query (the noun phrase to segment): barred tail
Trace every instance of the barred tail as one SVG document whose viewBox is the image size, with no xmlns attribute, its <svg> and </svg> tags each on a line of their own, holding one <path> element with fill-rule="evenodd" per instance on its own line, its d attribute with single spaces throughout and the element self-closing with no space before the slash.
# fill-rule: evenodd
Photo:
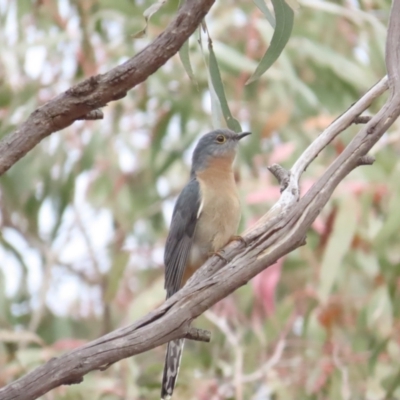
<svg viewBox="0 0 400 400">
<path fill-rule="evenodd" d="M 170 400 L 174 389 L 179 370 L 182 354 L 184 343 L 184 339 L 180 339 L 169 342 L 167 346 L 167 351 L 165 360 L 163 376 L 161 394 L 161 400 Z"/>
</svg>

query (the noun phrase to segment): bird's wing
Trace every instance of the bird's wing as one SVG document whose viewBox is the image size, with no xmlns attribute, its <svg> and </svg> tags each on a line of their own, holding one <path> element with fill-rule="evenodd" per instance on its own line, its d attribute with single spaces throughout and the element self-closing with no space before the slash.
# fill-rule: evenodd
<svg viewBox="0 0 400 400">
<path fill-rule="evenodd" d="M 164 256 L 165 270 L 165 288 L 167 291 L 167 298 L 179 290 L 192 244 L 199 213 L 201 200 L 199 183 L 196 179 L 192 179 L 185 187 L 179 196 L 175 205 L 168 237 L 166 243 Z"/>
</svg>

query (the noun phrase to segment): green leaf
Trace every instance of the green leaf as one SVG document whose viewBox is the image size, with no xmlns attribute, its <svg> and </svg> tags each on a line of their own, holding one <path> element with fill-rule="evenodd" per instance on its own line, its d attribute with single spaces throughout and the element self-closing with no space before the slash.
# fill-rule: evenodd
<svg viewBox="0 0 400 400">
<path fill-rule="evenodd" d="M 169 167 L 177 160 L 182 158 L 182 152 L 189 147 L 193 140 L 193 137 L 189 136 L 188 137 L 182 138 L 182 147 L 176 151 L 170 151 L 172 152 L 166 154 L 164 158 L 161 159 L 162 161 L 157 169 L 155 173 L 156 176 L 160 176 L 164 174 Z"/>
<path fill-rule="evenodd" d="M 107 288 L 105 292 L 104 301 L 108 303 L 113 300 L 118 290 L 120 282 L 122 278 L 129 258 L 129 253 L 122 251 L 118 251 L 114 256 L 113 265 L 112 263 L 111 269 L 108 275 Z"/>
<path fill-rule="evenodd" d="M 160 115 L 160 116 L 156 122 L 153 131 L 151 147 L 151 152 L 150 163 L 152 167 L 155 167 L 157 163 L 157 159 L 158 159 L 162 149 L 162 142 L 167 132 L 168 127 L 172 118 L 175 114 L 176 111 L 174 109 L 170 109 L 170 110 Z"/>
<path fill-rule="evenodd" d="M 351 85 L 360 88 L 365 88 L 375 82 L 376 78 L 372 70 L 342 54 L 315 41 L 310 40 L 306 38 L 297 38 L 296 36 L 291 44 L 291 48 L 294 48 L 301 56 L 320 67 L 328 68 L 341 79 Z"/>
<path fill-rule="evenodd" d="M 146 289 L 136 296 L 130 304 L 126 312 L 129 318 L 129 320 L 133 321 L 139 318 L 157 307 L 160 303 L 164 301 L 165 297 L 165 292 L 161 283 L 161 279 L 155 279 Z"/>
<path fill-rule="evenodd" d="M 274 17 L 266 5 L 264 0 L 253 0 L 253 1 L 260 10 L 261 11 L 262 11 L 264 15 L 274 29 L 276 26 L 276 22 Z"/>
<path fill-rule="evenodd" d="M 28 331 L 17 331 L 4 329 L 0 329 L 0 342 L 13 343 L 34 343 L 44 347 L 45 344 L 44 342 L 36 333 Z"/>
<path fill-rule="evenodd" d="M 179 51 L 179 56 L 182 63 L 186 72 L 188 75 L 191 81 L 197 85 L 194 75 L 190 60 L 189 51 L 189 40 L 187 40 L 182 46 Z"/>
<path fill-rule="evenodd" d="M 293 28 L 294 14 L 293 10 L 288 6 L 284 0 L 272 0 L 276 19 L 276 27 L 270 45 L 255 71 L 246 84 L 251 83 L 260 78 L 262 74 L 266 72 L 278 58 L 286 45 L 291 35 L 292 29 Z"/>
<path fill-rule="evenodd" d="M 229 69 L 238 73 L 245 72 L 251 74 L 257 66 L 257 62 L 254 61 L 233 47 L 221 42 L 217 41 L 213 41 L 213 48 L 218 55 L 218 59 L 219 65 L 229 68 Z"/>
<path fill-rule="evenodd" d="M 390 338 L 388 337 L 379 342 L 373 349 L 369 358 L 368 365 L 369 370 L 371 374 L 375 366 L 379 356 L 383 353 L 385 352 L 388 343 Z"/>
<path fill-rule="evenodd" d="M 399 387 L 400 383 L 400 369 L 398 369 L 397 373 L 384 381 L 383 386 L 388 389 L 387 390 L 384 400 L 389 400 L 394 399 L 399 397 L 392 396 L 394 395 L 397 388 Z"/>
<path fill-rule="evenodd" d="M 387 287 L 382 286 L 377 288 L 372 295 L 369 303 L 367 307 L 367 321 L 368 325 L 375 333 L 379 335 L 383 338 L 390 336 L 393 328 L 393 307 L 390 298 L 389 292 Z"/>
<path fill-rule="evenodd" d="M 379 231 L 374 239 L 374 246 L 377 252 L 386 251 L 386 247 L 385 244 L 398 234 L 399 226 L 398 222 L 400 218 L 400 209 L 398 205 L 400 201 L 400 191 L 395 192 L 397 193 L 392 194 L 389 204 L 388 213 L 391 217 L 386 219 L 382 227 Z"/>
<path fill-rule="evenodd" d="M 60 186 L 56 189 L 56 184 L 50 181 L 50 183 L 57 192 L 52 197 L 54 208 L 56 215 L 56 221 L 53 227 L 51 232 L 51 236 L 54 240 L 62 223 L 64 212 L 71 202 L 74 195 L 75 189 L 75 183 L 76 175 L 74 170 L 72 170 L 63 184 L 60 181 Z"/>
<path fill-rule="evenodd" d="M 327 300 L 339 275 L 340 269 L 343 264 L 344 257 L 350 248 L 357 226 L 357 214 L 358 205 L 353 197 L 350 197 L 341 203 L 340 208 L 334 223 L 333 229 L 328 242 L 323 258 L 320 274 L 320 286 L 318 291 L 320 299 L 323 301 Z"/>
<path fill-rule="evenodd" d="M 208 82 L 210 95 L 211 109 L 212 125 L 214 129 L 217 129 L 222 126 L 222 122 L 224 118 L 222 111 L 220 102 L 218 97 L 213 87 L 210 71 L 208 74 Z"/>
<path fill-rule="evenodd" d="M 6 108 L 10 106 L 11 102 L 13 99 L 13 92 L 11 87 L 0 80 L 0 108 Z"/>
<path fill-rule="evenodd" d="M 230 129 L 236 132 L 241 132 L 242 130 L 240 123 L 233 117 L 230 111 L 227 101 L 219 69 L 218 64 L 213 48 L 211 39 L 210 38 L 208 43 L 209 55 L 209 68 L 212 85 L 215 92 L 218 97 L 221 107 L 223 115 L 227 124 Z"/>
<path fill-rule="evenodd" d="M 17 248 L 10 242 L 5 239 L 2 233 L 0 233 L 0 243 L 3 247 L 6 251 L 7 250 L 14 255 L 14 256 L 20 264 L 23 269 L 23 273 L 26 274 L 28 273 L 29 269 L 26 263 L 23 256 Z"/>
<path fill-rule="evenodd" d="M 165 4 L 167 0 L 160 0 L 153 4 L 144 11 L 143 15 L 145 19 L 145 24 L 144 28 L 135 34 L 134 33 L 133 38 L 141 38 L 145 36 L 147 32 L 147 29 L 149 21 L 152 15 L 153 15 Z"/>
</svg>

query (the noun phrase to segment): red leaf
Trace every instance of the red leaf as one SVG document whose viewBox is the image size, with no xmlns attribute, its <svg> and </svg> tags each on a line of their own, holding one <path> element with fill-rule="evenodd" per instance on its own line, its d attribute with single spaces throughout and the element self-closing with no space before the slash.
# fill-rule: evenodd
<svg viewBox="0 0 400 400">
<path fill-rule="evenodd" d="M 282 266 L 283 265 L 284 257 L 277 261 L 277 263 L 269 267 L 265 270 L 259 274 L 252 280 L 252 284 L 254 289 L 255 297 L 260 301 L 263 306 L 265 311 L 268 316 L 272 315 L 275 311 L 275 299 L 276 289 L 280 279 Z"/>
<path fill-rule="evenodd" d="M 77 348 L 87 343 L 88 342 L 84 340 L 69 338 L 65 338 L 67 339 L 61 339 L 55 342 L 52 346 L 53 349 L 61 351 L 70 350 Z"/>
<path fill-rule="evenodd" d="M 292 142 L 286 142 L 288 143 L 284 143 L 280 144 L 274 148 L 273 152 L 270 154 L 269 159 L 269 163 L 271 164 L 278 163 L 278 164 L 282 162 L 287 160 L 293 153 L 295 149 L 295 144 Z"/>
</svg>

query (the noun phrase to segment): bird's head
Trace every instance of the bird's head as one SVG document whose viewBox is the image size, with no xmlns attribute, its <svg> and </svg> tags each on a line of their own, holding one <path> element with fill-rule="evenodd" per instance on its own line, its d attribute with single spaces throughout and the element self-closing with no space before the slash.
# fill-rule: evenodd
<svg viewBox="0 0 400 400">
<path fill-rule="evenodd" d="M 251 132 L 236 133 L 228 129 L 220 129 L 213 131 L 206 134 L 200 139 L 194 151 L 192 161 L 192 174 L 205 169 L 212 163 L 216 161 L 223 161 L 232 164 L 236 154 L 238 144 L 241 139 L 251 134 Z"/>
</svg>

